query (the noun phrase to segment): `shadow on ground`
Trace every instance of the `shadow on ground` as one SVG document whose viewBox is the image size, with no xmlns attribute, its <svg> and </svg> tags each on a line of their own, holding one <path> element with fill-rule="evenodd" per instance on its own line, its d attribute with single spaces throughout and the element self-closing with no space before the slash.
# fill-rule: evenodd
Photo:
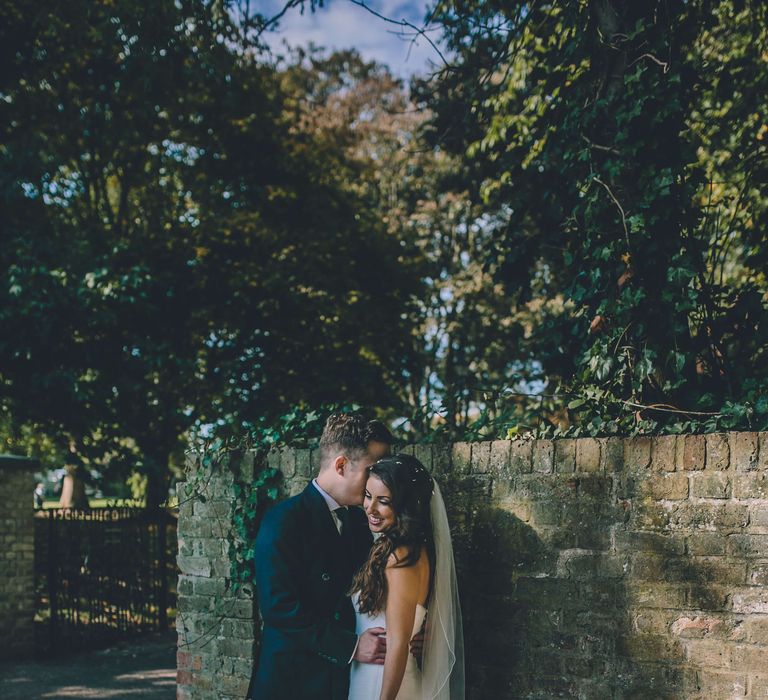
<svg viewBox="0 0 768 700">
<path fill-rule="evenodd" d="M 176 693 L 176 635 L 173 633 L 144 639 L 105 650 L 90 652 L 44 661 L 27 661 L 0 664 L 0 695 L 3 700 L 17 700 L 103 698 L 114 700 L 126 700 L 137 698 L 144 700 L 172 700 Z"/>
</svg>

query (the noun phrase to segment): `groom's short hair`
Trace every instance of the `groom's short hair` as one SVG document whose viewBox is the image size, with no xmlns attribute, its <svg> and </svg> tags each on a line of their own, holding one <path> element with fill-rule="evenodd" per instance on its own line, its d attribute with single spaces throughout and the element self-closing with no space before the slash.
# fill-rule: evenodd
<svg viewBox="0 0 768 700">
<path fill-rule="evenodd" d="M 394 440 L 390 430 L 380 421 L 366 419 L 361 413 L 339 413 L 330 415 L 326 422 L 320 441 L 321 459 L 320 468 L 323 469 L 329 456 L 334 452 L 343 454 L 353 461 L 362 457 L 371 442 L 379 442 L 387 444 L 392 444 Z"/>
</svg>

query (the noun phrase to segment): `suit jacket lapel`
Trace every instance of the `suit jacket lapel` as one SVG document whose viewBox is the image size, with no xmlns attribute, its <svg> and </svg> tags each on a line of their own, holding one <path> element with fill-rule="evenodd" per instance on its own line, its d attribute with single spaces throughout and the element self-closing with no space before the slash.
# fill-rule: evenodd
<svg viewBox="0 0 768 700">
<path fill-rule="evenodd" d="M 331 553 L 334 561 L 338 560 L 339 553 L 343 550 L 340 540 L 340 536 L 335 523 L 334 517 L 331 513 L 325 500 L 316 488 L 310 482 L 303 493 L 311 514 L 311 523 L 306 524 L 313 530 L 308 535 L 314 537 L 325 549 Z"/>
<path fill-rule="evenodd" d="M 371 544 L 371 539 L 364 516 L 355 512 L 351 507 L 347 520 L 346 532 L 341 536 L 337 530 L 334 518 L 320 492 L 310 482 L 302 493 L 311 513 L 311 523 L 306 524 L 314 531 L 309 534 L 328 554 L 338 574 L 350 579 L 364 559 Z"/>
</svg>

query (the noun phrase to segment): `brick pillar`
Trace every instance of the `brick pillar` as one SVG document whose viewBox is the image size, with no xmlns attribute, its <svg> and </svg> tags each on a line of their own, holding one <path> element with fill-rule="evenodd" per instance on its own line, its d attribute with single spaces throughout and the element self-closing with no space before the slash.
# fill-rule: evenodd
<svg viewBox="0 0 768 700">
<path fill-rule="evenodd" d="M 34 587 L 34 542 L 33 493 L 35 484 L 33 472 L 37 465 L 37 461 L 8 455 L 0 455 L 0 531 L 2 535 L 2 551 L 0 555 L 0 637 L 0 660 L 23 657 L 31 654 L 33 650 L 34 636 L 33 622 L 35 610 Z"/>
<path fill-rule="evenodd" d="M 204 470 L 194 458 L 188 464 L 188 475 L 198 473 L 196 492 L 190 496 L 185 496 L 185 482 L 176 486 L 179 495 L 178 548 L 177 562 L 179 567 L 177 631 L 178 635 L 177 670 L 177 698 L 195 700 L 222 700 L 244 697 L 248 688 L 255 650 L 255 605 L 252 597 L 227 589 L 230 570 L 227 536 L 233 517 L 233 488 L 236 474 L 247 483 L 254 477 L 254 459 L 252 454 L 229 457 L 227 463 L 218 465 L 212 470 Z"/>
<path fill-rule="evenodd" d="M 233 519 L 232 499 L 235 474 L 244 483 L 250 483 L 259 469 L 252 453 L 230 455 L 228 463 L 218 465 L 212 472 L 203 470 L 195 480 L 200 484 L 199 493 L 186 498 L 184 482 L 177 486 L 180 500 L 178 529 L 179 547 L 177 559 L 180 571 L 178 590 L 178 608 L 177 699 L 182 700 L 241 700 L 246 694 L 258 645 L 259 624 L 257 607 L 252 597 L 242 594 L 235 595 L 227 589 L 230 565 L 226 535 Z M 318 450 L 275 450 L 269 454 L 269 465 L 281 471 L 280 498 L 300 493 L 317 470 Z M 188 474 L 196 473 L 201 466 L 192 459 L 188 465 Z"/>
</svg>

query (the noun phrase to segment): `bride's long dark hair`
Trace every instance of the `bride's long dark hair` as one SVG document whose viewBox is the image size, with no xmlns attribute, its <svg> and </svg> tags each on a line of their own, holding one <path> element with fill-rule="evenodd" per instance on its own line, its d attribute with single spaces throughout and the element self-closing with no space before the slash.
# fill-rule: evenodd
<svg viewBox="0 0 768 700">
<path fill-rule="evenodd" d="M 431 571 L 434 566 L 434 544 L 430 511 L 430 502 L 434 481 L 420 461 L 410 455 L 398 454 L 378 460 L 370 469 L 369 473 L 379 478 L 390 491 L 392 508 L 395 514 L 395 523 L 379 537 L 372 547 L 368 559 L 354 577 L 350 593 L 359 593 L 358 607 L 362 613 L 374 614 L 384 609 L 387 593 L 385 571 L 390 555 L 395 554 L 397 567 L 408 567 L 417 563 L 421 555 L 422 549 L 426 547 Z M 401 547 L 405 549 L 405 555 L 398 559 L 396 552 Z"/>
</svg>

